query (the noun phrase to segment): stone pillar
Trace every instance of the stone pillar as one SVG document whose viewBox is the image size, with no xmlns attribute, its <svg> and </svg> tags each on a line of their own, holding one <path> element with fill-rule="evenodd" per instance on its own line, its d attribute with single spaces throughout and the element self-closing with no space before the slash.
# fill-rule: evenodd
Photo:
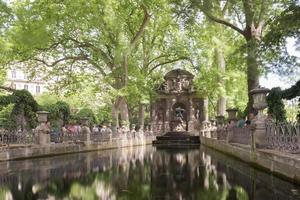
<svg viewBox="0 0 300 200">
<path fill-rule="evenodd" d="M 235 123 L 234 121 L 230 121 L 230 125 L 229 123 L 226 129 L 227 134 L 226 137 L 226 142 L 229 143 L 233 141 L 234 134 L 233 131 L 233 127 L 237 125 Z"/>
<path fill-rule="evenodd" d="M 49 112 L 43 111 L 38 111 L 37 114 L 37 116 L 39 124 L 36 128 L 34 132 L 36 137 L 36 143 L 40 145 L 49 145 L 50 143 L 50 129 L 49 124 L 47 124 L 48 119 L 47 118 Z"/>
<path fill-rule="evenodd" d="M 89 122 L 88 118 L 82 118 L 81 121 L 81 125 L 82 125 L 80 134 L 81 133 L 83 137 L 84 144 L 89 145 L 91 142 L 90 137 L 91 131 L 89 126 Z"/>
<path fill-rule="evenodd" d="M 166 113 L 165 111 L 166 115 L 164 124 L 165 129 L 164 130 L 165 133 L 171 131 L 171 123 L 170 125 L 172 118 L 172 106 L 174 102 L 175 104 L 176 100 L 177 99 L 166 99 Z"/>
<path fill-rule="evenodd" d="M 216 120 L 217 126 L 223 126 L 225 121 L 225 117 L 223 116 L 216 116 Z"/>
<path fill-rule="evenodd" d="M 194 130 L 194 125 L 195 119 L 194 114 L 193 101 L 193 100 L 190 96 L 189 101 L 189 117 L 188 126 L 188 130 L 186 131 L 193 132 Z"/>
<path fill-rule="evenodd" d="M 268 145 L 266 135 L 266 125 L 267 117 L 264 113 L 263 115 L 263 110 L 267 107 L 266 96 L 269 92 L 270 90 L 266 88 L 260 87 L 259 87 L 250 91 L 250 93 L 253 97 L 254 102 L 253 104 L 253 108 L 259 112 L 251 122 L 252 138 L 253 145 L 252 143 L 252 148 L 254 151 L 256 147 L 259 148 L 263 148 L 267 146 Z"/>
</svg>

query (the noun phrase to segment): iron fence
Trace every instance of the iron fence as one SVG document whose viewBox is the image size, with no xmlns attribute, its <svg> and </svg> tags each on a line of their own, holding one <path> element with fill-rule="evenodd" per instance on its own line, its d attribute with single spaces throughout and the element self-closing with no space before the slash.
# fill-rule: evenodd
<svg viewBox="0 0 300 200">
<path fill-rule="evenodd" d="M 243 144 L 248 145 L 250 145 L 251 139 L 251 133 L 250 126 L 246 126 L 242 128 L 234 126 L 235 127 L 231 127 L 232 135 L 230 142 L 235 143 Z"/>
<path fill-rule="evenodd" d="M 19 131 L 13 132 L 5 130 L 0 132 L 0 145 L 3 146 L 9 145 L 12 144 L 29 144 L 34 143 L 35 139 L 33 134 L 31 132 Z"/>
<path fill-rule="evenodd" d="M 143 139 L 144 137 L 153 136 L 153 135 L 150 131 L 142 132 L 130 131 L 117 133 L 113 133 L 111 132 L 92 132 L 89 136 L 91 142 L 96 143 L 107 142 L 112 140 L 137 139 Z M 0 147 L 8 147 L 11 145 L 32 144 L 36 144 L 36 137 L 33 133 L 29 132 L 13 132 L 5 130 L 0 131 Z M 70 133 L 64 134 L 60 132 L 56 131 L 52 131 L 50 134 L 50 143 L 81 143 L 86 141 L 87 134 L 75 133 Z"/>
<path fill-rule="evenodd" d="M 217 139 L 220 140 L 226 140 L 227 138 L 227 133 L 228 135 L 227 131 L 227 128 L 224 126 L 220 126 L 218 127 L 216 133 L 217 131 Z"/>
<path fill-rule="evenodd" d="M 272 149 L 276 149 L 293 153 L 300 153 L 300 124 L 298 123 L 284 122 L 279 123 L 269 122 L 266 125 L 266 129 L 267 141 L 268 145 L 267 148 Z"/>
</svg>

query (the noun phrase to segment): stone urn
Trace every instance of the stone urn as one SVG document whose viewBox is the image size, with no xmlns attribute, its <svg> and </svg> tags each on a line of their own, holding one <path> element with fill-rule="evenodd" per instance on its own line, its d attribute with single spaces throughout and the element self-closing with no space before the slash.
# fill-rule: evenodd
<svg viewBox="0 0 300 200">
<path fill-rule="evenodd" d="M 223 126 L 224 125 L 225 117 L 221 115 L 220 116 L 216 116 L 216 120 L 217 126 Z"/>
<path fill-rule="evenodd" d="M 43 111 L 38 111 L 37 114 L 37 116 L 39 124 L 34 131 L 37 140 L 37 144 L 42 145 L 46 145 L 50 144 L 50 126 L 51 125 L 47 124 L 48 119 L 47 119 L 49 112 Z"/>
<path fill-rule="evenodd" d="M 225 111 L 228 113 L 228 120 L 231 121 L 237 121 L 237 113 L 238 109 L 234 108 L 230 108 Z"/>
<path fill-rule="evenodd" d="M 267 108 L 266 96 L 270 91 L 269 89 L 262 87 L 258 87 L 250 91 L 250 93 L 253 97 L 253 108 L 258 111 L 258 117 L 263 116 L 263 111 L 266 107 Z"/>
<path fill-rule="evenodd" d="M 253 108 L 258 111 L 258 113 L 252 121 L 251 124 L 251 128 L 253 135 L 251 136 L 255 138 L 254 139 L 255 147 L 262 148 L 266 147 L 268 144 L 267 145 L 266 130 L 266 125 L 267 117 L 263 112 L 264 109 L 267 108 L 266 96 L 269 92 L 270 90 L 266 88 L 262 87 L 258 87 L 250 91 L 250 93 L 253 97 L 254 102 L 253 104 Z"/>
</svg>

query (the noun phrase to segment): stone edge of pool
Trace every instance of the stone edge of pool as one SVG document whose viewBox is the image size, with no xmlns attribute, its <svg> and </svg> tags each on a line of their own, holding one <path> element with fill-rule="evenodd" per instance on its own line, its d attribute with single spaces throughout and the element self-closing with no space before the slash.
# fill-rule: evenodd
<svg viewBox="0 0 300 200">
<path fill-rule="evenodd" d="M 66 143 L 58 144 L 51 144 L 43 147 L 36 145 L 26 146 L 22 147 L 10 148 L 0 152 L 0 162 L 5 161 L 16 160 L 20 160 L 34 158 L 45 157 L 76 153 L 104 150 L 120 148 L 138 146 L 151 144 L 155 137 L 148 137 L 143 140 L 137 139 L 125 140 L 127 141 L 120 140 L 103 142 L 99 143 L 85 144 L 70 144 Z"/>
<path fill-rule="evenodd" d="M 224 141 L 204 137 L 200 137 L 201 143 L 206 146 L 218 151 L 234 157 L 247 163 L 257 168 L 259 168 L 269 172 L 279 177 L 300 185 L 300 156 L 276 152 L 269 150 L 260 150 L 256 149 L 256 152 L 251 151 L 251 149 L 236 145 L 229 144 Z M 18 160 L 42 157 L 56 156 L 59 155 L 95 151 L 137 146 L 153 144 L 151 143 L 156 137 L 148 137 L 144 140 L 132 139 L 125 142 L 121 140 L 104 142 L 86 145 L 87 144 L 68 144 L 64 143 L 60 144 L 54 144 L 42 147 L 33 145 L 24 147 L 14 148 L 10 148 L 0 152 L 0 161 Z"/>
<path fill-rule="evenodd" d="M 277 151 L 275 152 L 271 150 L 260 150 L 256 149 L 256 152 L 252 152 L 250 148 L 246 148 L 236 145 L 228 144 L 224 141 L 217 140 L 212 138 L 200 137 L 201 143 L 202 144 L 213 149 L 234 157 L 247 163 L 248 163 L 256 168 L 259 168 L 265 171 L 270 172 L 276 176 L 294 183 L 300 185 L 300 156 L 295 155 L 291 154 L 281 153 Z"/>
</svg>

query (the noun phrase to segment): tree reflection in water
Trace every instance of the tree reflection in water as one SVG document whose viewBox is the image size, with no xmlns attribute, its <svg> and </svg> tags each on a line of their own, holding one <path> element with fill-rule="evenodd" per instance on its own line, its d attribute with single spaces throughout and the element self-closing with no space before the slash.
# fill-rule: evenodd
<svg viewBox="0 0 300 200">
<path fill-rule="evenodd" d="M 188 199 L 215 200 L 238 199 L 242 200 L 251 199 L 267 199 L 266 197 L 276 197 L 276 199 L 296 199 L 299 189 L 291 184 L 272 177 L 273 185 L 266 185 L 262 187 L 264 180 L 270 176 L 255 170 L 244 164 L 207 149 L 167 149 L 157 150 L 151 147 L 137 147 L 114 150 L 39 159 L 23 161 L 10 162 L 7 171 L 3 170 L 0 173 L 0 199 L 106 199 L 140 199 L 160 199 L 173 200 Z M 263 177 L 262 180 L 256 177 Z M 254 175 L 261 173 L 260 176 Z"/>
</svg>

